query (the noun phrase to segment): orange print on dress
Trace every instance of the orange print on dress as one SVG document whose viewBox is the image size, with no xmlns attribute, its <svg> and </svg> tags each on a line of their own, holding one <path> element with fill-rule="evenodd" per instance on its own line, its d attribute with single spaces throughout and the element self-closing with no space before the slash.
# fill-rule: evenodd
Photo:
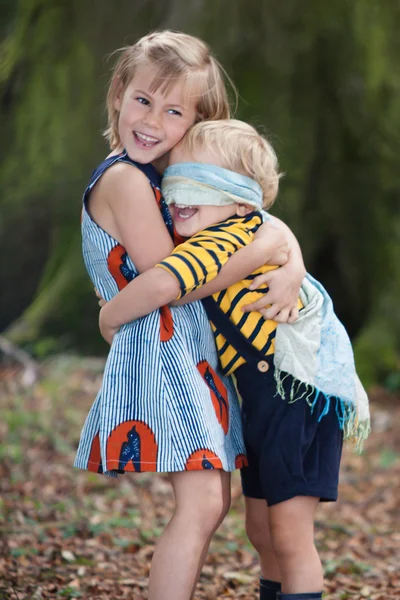
<svg viewBox="0 0 400 600">
<path fill-rule="evenodd" d="M 115 470 L 139 472 L 146 471 L 156 471 L 157 465 L 157 455 L 158 449 L 154 434 L 147 424 L 142 421 L 131 420 L 120 424 L 112 431 L 108 438 L 106 454 L 107 458 L 107 468 Z"/>
<path fill-rule="evenodd" d="M 229 410 L 227 390 L 218 376 L 206 360 L 199 362 L 197 367 L 202 377 L 210 389 L 213 406 L 219 423 L 222 427 L 225 434 L 227 434 L 229 427 Z"/>
<path fill-rule="evenodd" d="M 162 197 L 161 190 L 157 187 L 155 185 L 151 184 L 157 204 L 160 206 L 160 204 Z"/>
<path fill-rule="evenodd" d="M 109 271 L 116 282 L 119 291 L 122 289 L 134 278 L 134 274 L 130 268 L 126 265 L 127 253 L 125 249 L 122 245 L 118 244 L 109 252 L 107 259 L 107 263 Z"/>
<path fill-rule="evenodd" d="M 174 245 L 177 246 L 185 242 L 187 238 L 180 236 L 176 231 L 174 226 L 173 237 Z"/>
<path fill-rule="evenodd" d="M 192 453 L 189 457 L 186 462 L 186 470 L 190 471 L 197 470 L 222 469 L 222 463 L 218 456 L 213 452 L 209 450 L 205 449 L 198 449 Z"/>
<path fill-rule="evenodd" d="M 244 467 L 248 466 L 248 460 L 245 454 L 240 454 L 236 456 L 235 463 L 235 468 L 240 469 Z"/>
<path fill-rule="evenodd" d="M 87 470 L 98 473 L 103 473 L 103 470 L 101 461 L 100 442 L 99 438 L 99 434 L 97 434 L 93 439 L 91 447 L 90 455 L 88 461 Z"/>
<path fill-rule="evenodd" d="M 168 306 L 164 306 L 160 308 L 160 338 L 161 342 L 165 342 L 170 340 L 173 336 L 174 332 L 174 326 L 173 319 L 171 311 Z"/>
</svg>

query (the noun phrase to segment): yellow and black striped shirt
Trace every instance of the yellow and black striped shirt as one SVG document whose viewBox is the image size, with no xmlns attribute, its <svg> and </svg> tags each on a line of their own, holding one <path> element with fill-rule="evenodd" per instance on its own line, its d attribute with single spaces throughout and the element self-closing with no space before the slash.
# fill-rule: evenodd
<svg viewBox="0 0 400 600">
<path fill-rule="evenodd" d="M 180 298 L 213 279 L 234 252 L 250 243 L 262 220 L 260 212 L 253 212 L 243 217 L 234 216 L 225 221 L 206 228 L 175 248 L 174 252 L 157 266 L 165 269 L 176 278 L 180 286 Z M 265 265 L 244 279 L 232 285 L 226 290 L 214 294 L 213 298 L 246 338 L 264 355 L 272 354 L 274 350 L 274 338 L 277 325 L 275 321 L 265 320 L 259 312 L 243 313 L 241 307 L 254 301 L 269 290 L 265 286 L 253 292 L 248 287 L 255 277 L 278 267 Z M 212 325 L 215 337 L 217 349 L 222 369 L 225 374 L 230 374 L 245 362 L 235 349 L 229 344 L 218 330 Z"/>
</svg>

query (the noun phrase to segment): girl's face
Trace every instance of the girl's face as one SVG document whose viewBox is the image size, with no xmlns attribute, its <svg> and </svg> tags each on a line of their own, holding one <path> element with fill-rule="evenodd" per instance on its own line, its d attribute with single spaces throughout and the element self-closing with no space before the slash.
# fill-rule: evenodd
<svg viewBox="0 0 400 600">
<path fill-rule="evenodd" d="M 118 127 L 122 147 L 126 150 L 130 158 L 142 164 L 153 163 L 156 167 L 161 165 L 164 161 L 159 159 L 168 158 L 167 153 L 179 142 L 191 125 L 195 122 L 196 114 L 196 98 L 192 95 L 188 98 L 184 96 L 184 83 L 178 81 L 170 90 L 164 93 L 159 89 L 151 91 L 152 83 L 158 72 L 155 67 L 147 66 L 140 66 L 123 94 L 117 97 L 115 107 L 119 112 L 119 120 Z"/>
</svg>

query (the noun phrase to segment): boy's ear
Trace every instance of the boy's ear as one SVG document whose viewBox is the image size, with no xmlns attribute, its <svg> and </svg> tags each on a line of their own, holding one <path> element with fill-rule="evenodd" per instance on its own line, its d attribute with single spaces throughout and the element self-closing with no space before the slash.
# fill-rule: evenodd
<svg viewBox="0 0 400 600">
<path fill-rule="evenodd" d="M 114 88 L 115 98 L 114 102 L 114 106 L 115 110 L 120 111 L 122 102 L 123 94 L 123 87 L 121 79 L 119 77 L 115 77 L 113 82 L 112 85 Z"/>
<path fill-rule="evenodd" d="M 255 210 L 252 206 L 244 204 L 237 204 L 236 213 L 239 216 L 244 216 Z"/>
</svg>

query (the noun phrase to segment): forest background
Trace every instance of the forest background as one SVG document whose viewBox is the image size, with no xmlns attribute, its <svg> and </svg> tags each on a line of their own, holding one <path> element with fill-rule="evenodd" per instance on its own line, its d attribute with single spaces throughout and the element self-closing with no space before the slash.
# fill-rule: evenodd
<svg viewBox="0 0 400 600">
<path fill-rule="evenodd" d="M 399 473 L 400 438 L 394 427 L 400 384 L 400 65 L 400 2 L 394 0 L 192 0 L 0 0 L 0 326 L 1 338 L 28 352 L 40 366 L 40 380 L 26 389 L 7 361 L 0 363 L 1 388 L 0 471 L 3 490 L 0 518 L 5 535 L 5 552 L 0 554 L 0 583 L 3 568 L 5 597 L 15 598 L 92 597 L 101 598 L 101 579 L 95 565 L 116 562 L 133 557 L 137 575 L 118 587 L 120 598 L 134 588 L 137 598 L 143 593 L 146 569 L 138 566 L 143 557 L 149 557 L 171 501 L 162 479 L 131 488 L 125 483 L 116 488 L 80 473 L 75 479 L 70 467 L 82 422 L 98 388 L 107 348 L 97 330 L 98 305 L 81 259 L 80 236 L 81 197 L 93 169 L 109 151 L 101 134 L 106 124 L 105 97 L 113 60 L 112 52 L 152 30 L 168 28 L 194 34 L 206 40 L 239 89 L 240 95 L 236 116 L 261 128 L 273 142 L 285 175 L 273 212 L 290 226 L 300 241 L 308 271 L 321 281 L 333 297 L 336 310 L 353 339 L 359 374 L 372 395 L 374 432 L 367 457 L 345 459 L 343 481 L 344 497 L 336 517 L 325 508 L 326 523 L 341 519 L 335 530 L 339 538 L 330 539 L 320 527 L 325 572 L 361 582 L 349 592 L 331 582 L 331 598 L 365 597 L 390 599 L 394 582 L 394 533 L 389 533 L 399 509 L 394 490 Z M 230 579 L 218 576 L 227 568 L 208 562 L 210 580 L 200 588 L 201 598 L 217 598 L 213 585 L 226 597 L 245 597 L 249 581 L 232 566 Z M 256 569 L 254 554 L 238 546 L 227 531 L 243 533 L 233 516 L 218 545 L 219 558 L 230 548 Z M 137 525 L 137 545 L 121 532 L 131 517 Z M 151 490 L 154 507 L 139 519 L 136 512 Z M 118 531 L 119 542 L 110 542 L 112 528 Z M 92 551 L 78 546 L 85 540 L 92 543 Z M 95 583 L 84 586 L 82 582 L 89 574 Z M 343 551 L 351 533 L 353 545 Z M 103 548 L 114 548 L 113 560 Z M 372 577 L 365 589 L 365 571 Z M 72 554 L 62 554 L 66 542 Z M 236 507 L 243 508 L 237 491 Z M 27 552 L 26 543 L 36 550 Z"/>
<path fill-rule="evenodd" d="M 0 327 L 10 339 L 29 348 L 36 356 L 71 349 L 86 353 L 106 353 L 97 331 L 96 303 L 81 259 L 79 221 L 82 192 L 94 167 L 109 152 L 101 133 L 106 123 L 104 101 L 113 59 L 107 60 L 111 52 L 155 28 L 173 28 L 204 37 L 233 78 L 241 94 L 236 117 L 250 121 L 268 133 L 275 145 L 285 177 L 273 212 L 290 225 L 301 243 L 308 270 L 323 282 L 333 297 L 337 311 L 353 338 L 361 377 L 366 384 L 398 381 L 400 338 L 400 197 L 399 143 L 400 121 L 400 78 L 399 3 L 370 0 L 336 0 L 327 4 L 317 1 L 205 1 L 151 0 L 121 1 L 3 0 L 1 4 L 1 89 L 0 224 L 1 288 Z"/>
</svg>

